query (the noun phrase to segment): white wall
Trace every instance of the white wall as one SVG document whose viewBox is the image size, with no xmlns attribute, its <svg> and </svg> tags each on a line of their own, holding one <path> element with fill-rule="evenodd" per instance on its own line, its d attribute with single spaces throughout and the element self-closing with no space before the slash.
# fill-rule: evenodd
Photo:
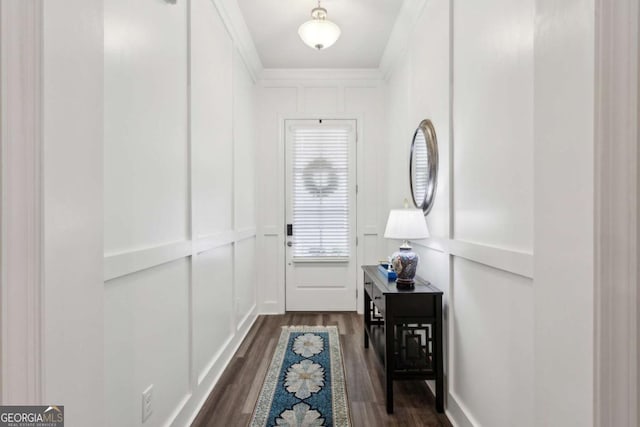
<svg viewBox="0 0 640 427">
<path fill-rule="evenodd" d="M 380 240 L 386 220 L 384 197 L 385 169 L 384 163 L 386 154 L 383 149 L 386 110 L 381 80 L 377 71 L 349 70 L 265 70 L 258 84 L 255 103 L 256 135 L 261 135 L 255 149 L 258 160 L 256 167 L 257 181 L 258 231 L 258 249 L 261 256 L 259 267 L 262 272 L 259 290 L 259 299 L 263 313 L 283 313 L 285 309 L 285 272 L 284 231 L 285 227 L 284 200 L 284 140 L 281 132 L 282 120 L 289 118 L 299 119 L 310 118 L 341 118 L 356 119 L 358 123 L 357 162 L 357 178 L 359 189 L 357 204 L 357 233 L 359 242 L 356 261 L 358 265 L 376 263 L 382 253 Z M 362 305 L 362 274 L 358 272 L 358 311 Z"/>
<path fill-rule="evenodd" d="M 417 244 L 422 260 L 419 273 L 446 291 L 448 413 L 457 425 L 512 426 L 593 425 L 594 320 L 593 315 L 594 183 L 593 164 L 594 82 L 594 1 L 585 0 L 561 2 L 542 0 L 493 0 L 488 2 L 427 0 L 409 39 L 413 41 L 391 71 L 389 82 L 389 168 L 400 172 L 388 175 L 389 207 L 400 207 L 399 192 L 408 198 L 409 186 L 406 177 L 411 132 L 424 117 L 434 121 L 441 151 L 438 197 L 427 220 L 433 237 Z"/>
<path fill-rule="evenodd" d="M 105 213 L 104 217 L 105 307 L 105 425 L 141 426 L 141 394 L 153 383 L 153 413 L 145 425 L 186 425 L 199 408 L 256 316 L 255 245 L 256 235 L 254 178 L 253 83 L 222 13 L 211 0 L 169 2 L 112 0 L 105 1 Z"/>
<path fill-rule="evenodd" d="M 413 244 L 421 258 L 419 274 L 445 291 L 447 414 L 457 425 L 508 426 L 534 426 L 534 391 L 533 242 L 533 60 L 534 0 L 494 0 L 486 2 L 430 0 L 419 13 L 406 53 L 396 61 L 389 79 L 389 131 L 387 151 L 390 155 L 388 185 L 389 208 L 399 208 L 404 197 L 411 199 L 408 179 L 409 151 L 412 134 L 422 119 L 431 118 L 436 129 L 440 154 L 438 191 L 433 209 L 427 219 L 432 238 Z M 387 248 L 390 253 L 397 245 L 389 241 Z"/>
<path fill-rule="evenodd" d="M 536 0 L 535 63 L 535 197 L 535 263 L 534 267 L 535 335 L 535 406 L 546 410 L 536 412 L 536 425 L 593 426 L 594 340 L 594 116 L 594 88 L 595 4 L 593 0 L 573 0 L 561 2 Z"/>
<path fill-rule="evenodd" d="M 103 298 L 102 273 L 103 154 L 102 149 L 103 111 L 102 0 L 53 1 L 43 2 L 43 36 L 44 43 L 42 92 L 43 110 L 43 210 L 44 214 L 43 255 L 43 325 L 44 393 L 41 404 L 65 404 L 66 425 L 73 427 L 86 425 L 89 419 L 101 423 L 104 412 L 102 398 L 104 386 L 103 363 Z"/>
</svg>

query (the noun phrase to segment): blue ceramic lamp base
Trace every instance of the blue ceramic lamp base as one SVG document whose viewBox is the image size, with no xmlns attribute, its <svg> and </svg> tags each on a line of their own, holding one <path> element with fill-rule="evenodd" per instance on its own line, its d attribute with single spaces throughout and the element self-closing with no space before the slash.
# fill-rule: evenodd
<svg viewBox="0 0 640 427">
<path fill-rule="evenodd" d="M 393 267 L 397 274 L 396 284 L 398 289 L 414 289 L 414 280 L 416 273 L 419 256 L 414 252 L 408 242 L 405 240 L 399 251 L 393 254 L 391 260 Z"/>
</svg>

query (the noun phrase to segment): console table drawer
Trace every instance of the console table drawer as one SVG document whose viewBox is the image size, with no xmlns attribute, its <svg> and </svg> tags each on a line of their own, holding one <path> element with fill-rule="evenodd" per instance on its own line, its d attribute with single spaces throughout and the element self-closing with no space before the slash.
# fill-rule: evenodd
<svg viewBox="0 0 640 427">
<path fill-rule="evenodd" d="M 379 311 L 383 314 L 386 312 L 386 298 L 384 294 L 379 290 L 377 286 L 374 285 L 371 294 L 373 303 L 375 304 Z"/>
<path fill-rule="evenodd" d="M 372 296 L 372 292 L 373 282 L 365 280 L 364 283 L 364 289 L 367 294 L 371 296 Z"/>
<path fill-rule="evenodd" d="M 396 295 L 390 295 L 387 302 L 387 306 L 393 304 L 395 309 L 396 303 L 398 307 L 398 312 L 400 312 L 402 316 L 411 317 L 416 317 L 433 318 L 437 316 L 436 311 L 436 307 L 437 299 L 427 295 L 412 295 L 411 298 L 406 298 Z"/>
</svg>

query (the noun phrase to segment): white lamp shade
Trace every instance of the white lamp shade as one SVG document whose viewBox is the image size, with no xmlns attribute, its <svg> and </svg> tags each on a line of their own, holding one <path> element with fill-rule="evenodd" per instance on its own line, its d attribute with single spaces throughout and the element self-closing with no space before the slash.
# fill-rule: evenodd
<svg viewBox="0 0 640 427">
<path fill-rule="evenodd" d="M 394 209 L 390 211 L 384 235 L 385 238 L 408 240 L 423 239 L 430 236 L 426 223 L 423 211 L 420 209 Z"/>
<path fill-rule="evenodd" d="M 337 41 L 341 33 L 340 28 L 334 23 L 325 19 L 313 19 L 302 24 L 298 29 L 298 33 L 304 43 L 313 48 L 319 50 L 329 47 Z"/>
</svg>

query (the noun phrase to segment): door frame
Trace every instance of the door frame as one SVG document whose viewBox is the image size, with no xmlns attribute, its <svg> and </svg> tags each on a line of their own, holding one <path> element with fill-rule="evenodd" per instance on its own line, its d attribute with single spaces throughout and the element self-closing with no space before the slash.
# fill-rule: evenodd
<svg viewBox="0 0 640 427">
<path fill-rule="evenodd" d="M 277 180 L 280 186 L 277 190 L 278 216 L 279 229 L 277 233 L 280 241 L 278 256 L 278 272 L 277 283 L 279 283 L 278 292 L 278 313 L 286 313 L 286 213 L 285 209 L 286 203 L 285 187 L 286 183 L 286 120 L 356 120 L 356 157 L 355 161 L 356 171 L 356 185 L 362 189 L 363 169 L 362 163 L 364 151 L 363 147 L 366 136 L 363 131 L 364 113 L 341 113 L 300 113 L 278 114 L 277 118 L 278 126 L 278 151 Z M 364 244 L 357 244 L 355 261 L 356 265 L 356 290 L 357 294 L 356 307 L 358 313 L 362 313 L 363 299 L 363 275 L 358 272 L 364 256 L 363 250 Z M 356 192 L 356 237 L 358 242 L 363 242 L 362 216 L 363 208 L 363 199 L 361 192 Z"/>
<path fill-rule="evenodd" d="M 296 122 L 313 122 L 322 121 L 345 122 L 345 126 L 353 124 L 353 141 L 350 135 L 349 142 L 357 145 L 349 150 L 349 156 L 353 155 L 355 158 L 349 158 L 349 168 L 354 167 L 353 176 L 355 181 L 353 184 L 358 188 L 358 167 L 357 162 L 358 158 L 357 154 L 358 144 L 358 122 L 355 118 L 339 119 L 322 117 L 318 119 L 292 119 L 286 118 L 284 121 L 284 133 L 285 139 L 284 143 L 285 151 L 285 172 L 284 187 L 283 191 L 284 195 L 284 219 L 285 227 L 289 222 L 287 219 L 287 204 L 288 200 L 287 193 L 288 186 L 287 173 L 290 165 L 287 156 L 287 150 L 288 146 L 287 139 L 288 133 L 286 127 L 288 121 L 290 126 L 296 126 Z M 348 262 L 353 270 L 354 276 L 350 279 L 355 279 L 354 288 L 356 292 L 355 305 L 354 309 L 358 309 L 357 298 L 358 293 L 357 291 L 359 259 L 358 254 L 358 216 L 358 197 L 357 190 L 354 194 L 355 198 L 352 202 L 352 206 L 355 211 L 351 216 L 353 219 L 353 237 L 355 237 L 355 242 L 353 242 L 353 251 Z M 288 279 L 287 278 L 287 266 L 290 261 L 287 255 L 287 248 L 285 245 L 285 279 L 284 283 L 285 291 L 285 310 L 287 310 L 287 297 L 286 292 Z M 329 261 L 323 260 L 315 263 L 325 263 Z M 286 243 L 288 237 L 285 232 L 284 238 Z"/>
<path fill-rule="evenodd" d="M 640 102 L 640 7 L 636 0 L 624 0 L 613 2 L 606 0 L 596 0 L 595 5 L 595 165 L 595 192 L 594 196 L 595 230 L 594 254 L 595 258 L 594 315 L 594 425 L 603 427 L 613 425 L 639 425 L 639 389 L 640 292 L 638 288 L 640 256 L 640 217 L 639 213 L 640 193 L 639 171 L 640 153 L 640 121 L 638 117 Z"/>
<path fill-rule="evenodd" d="M 0 124 L 0 147 L 1 198 L 0 223 L 0 270 L 0 401 L 4 404 L 40 404 L 44 396 L 44 304 L 42 238 L 44 216 L 42 210 L 43 194 L 42 171 L 43 136 L 43 2 L 39 0 L 0 1 Z"/>
</svg>

